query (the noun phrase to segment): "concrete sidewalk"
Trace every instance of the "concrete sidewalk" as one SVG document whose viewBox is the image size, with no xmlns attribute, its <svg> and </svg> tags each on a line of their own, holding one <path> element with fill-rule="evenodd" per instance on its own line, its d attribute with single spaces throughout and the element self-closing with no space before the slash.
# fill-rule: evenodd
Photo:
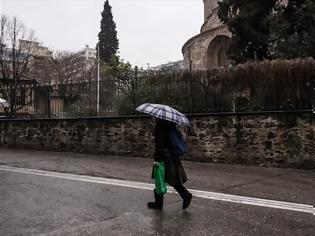
<svg viewBox="0 0 315 236">
<path fill-rule="evenodd" d="M 307 204 L 314 204 L 315 194 L 315 172 L 309 171 L 290 169 L 282 169 L 255 167 L 235 165 L 210 164 L 206 163 L 185 162 L 183 163 L 190 180 L 186 183 L 187 188 L 209 191 L 276 200 Z M 34 169 L 93 176 L 125 180 L 144 182 L 153 182 L 150 178 L 152 165 L 153 160 L 134 157 L 108 156 L 72 153 L 50 152 L 27 150 L 20 150 L 0 148 L 0 165 L 19 167 Z"/>
</svg>

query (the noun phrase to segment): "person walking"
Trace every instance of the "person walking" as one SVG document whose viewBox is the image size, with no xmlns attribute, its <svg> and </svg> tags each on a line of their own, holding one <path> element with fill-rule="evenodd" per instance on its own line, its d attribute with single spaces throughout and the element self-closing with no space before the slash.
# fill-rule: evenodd
<svg viewBox="0 0 315 236">
<path fill-rule="evenodd" d="M 176 127 L 176 123 L 166 120 L 161 119 L 157 119 L 154 132 L 155 140 L 155 146 L 154 159 L 153 170 L 155 165 L 159 165 L 159 163 L 163 162 L 165 167 L 165 182 L 174 188 L 179 194 L 183 200 L 182 209 L 186 209 L 190 204 L 192 199 L 192 195 L 183 185 L 187 180 L 187 176 L 180 160 L 172 148 L 170 137 L 171 132 L 177 129 Z M 153 209 L 163 209 L 163 204 L 164 194 L 158 193 L 154 188 L 154 195 L 155 201 L 147 204 L 148 208 Z M 152 171 L 152 178 L 154 178 L 154 171 Z"/>
</svg>

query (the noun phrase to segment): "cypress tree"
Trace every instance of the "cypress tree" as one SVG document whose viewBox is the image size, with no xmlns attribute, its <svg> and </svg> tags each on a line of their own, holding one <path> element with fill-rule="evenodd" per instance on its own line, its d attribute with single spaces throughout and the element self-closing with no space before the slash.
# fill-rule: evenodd
<svg viewBox="0 0 315 236">
<path fill-rule="evenodd" d="M 112 7 L 109 5 L 109 1 L 107 0 L 106 0 L 104 4 L 104 9 L 101 15 L 102 15 L 101 26 L 101 30 L 98 35 L 99 39 L 99 55 L 101 60 L 108 63 L 110 62 L 112 56 L 115 55 L 118 49 L 119 45 L 119 41 L 117 37 L 116 25 L 113 19 L 112 11 Z"/>
</svg>

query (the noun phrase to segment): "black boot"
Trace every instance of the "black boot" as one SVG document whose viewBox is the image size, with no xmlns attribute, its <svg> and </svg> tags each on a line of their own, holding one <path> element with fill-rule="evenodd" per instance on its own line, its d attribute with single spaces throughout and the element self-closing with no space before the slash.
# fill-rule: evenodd
<svg viewBox="0 0 315 236">
<path fill-rule="evenodd" d="M 173 186 L 175 190 L 179 193 L 183 200 L 182 209 L 186 209 L 190 205 L 192 198 L 192 194 L 182 185 L 175 185 Z"/>
<path fill-rule="evenodd" d="M 182 209 L 184 209 L 188 208 L 189 204 L 190 205 L 192 198 L 192 194 L 188 192 L 186 196 L 183 198 L 183 202 Z"/>
<path fill-rule="evenodd" d="M 157 209 L 162 210 L 163 206 L 163 200 L 164 196 L 162 195 L 157 194 L 155 190 L 154 191 L 155 202 L 150 202 L 147 204 L 148 208 L 153 209 Z"/>
</svg>

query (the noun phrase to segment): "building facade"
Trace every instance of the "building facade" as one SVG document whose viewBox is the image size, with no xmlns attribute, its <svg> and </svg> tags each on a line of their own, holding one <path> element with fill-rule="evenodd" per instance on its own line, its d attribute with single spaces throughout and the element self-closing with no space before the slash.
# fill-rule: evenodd
<svg viewBox="0 0 315 236">
<path fill-rule="evenodd" d="M 86 59 L 87 60 L 92 59 L 96 59 L 97 55 L 97 52 L 95 48 L 90 48 L 89 45 L 85 45 L 85 48 L 75 53 L 75 56 L 82 57 Z"/>
<path fill-rule="evenodd" d="M 170 62 L 153 67 L 152 67 L 149 69 L 155 71 L 155 70 L 159 71 L 160 70 L 164 70 L 170 72 L 178 72 L 184 70 L 184 62 L 183 60 L 179 60 L 179 61 Z"/>
<path fill-rule="evenodd" d="M 230 43 L 231 34 L 229 31 L 227 26 L 222 23 L 218 16 L 218 0 L 204 0 L 204 22 L 202 26 L 199 34 L 193 37 L 186 42 L 182 48 L 182 52 L 184 57 L 184 61 L 185 69 L 193 71 L 198 70 L 206 70 L 215 67 L 226 67 L 230 65 L 230 61 L 226 55 L 226 51 Z"/>
</svg>

